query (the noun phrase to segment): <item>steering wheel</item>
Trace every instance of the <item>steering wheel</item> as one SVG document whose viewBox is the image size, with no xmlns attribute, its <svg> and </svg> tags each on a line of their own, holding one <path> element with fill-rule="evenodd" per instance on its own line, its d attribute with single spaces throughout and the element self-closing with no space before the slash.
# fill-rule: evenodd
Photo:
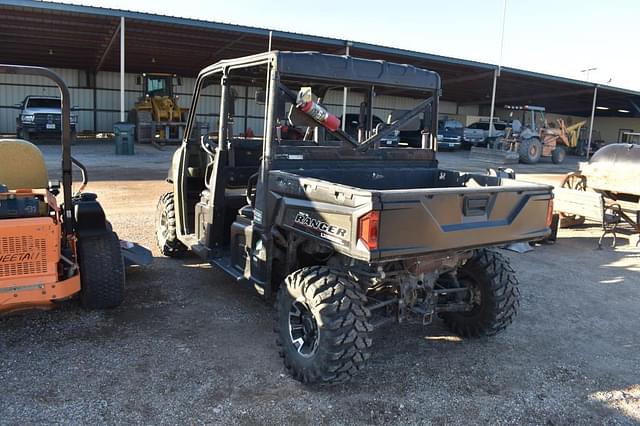
<svg viewBox="0 0 640 426">
<path fill-rule="evenodd" d="M 217 143 L 208 138 L 204 136 L 201 136 L 201 144 L 200 142 L 201 147 L 206 153 L 212 157 L 215 157 L 215 150 L 217 147 Z"/>
</svg>

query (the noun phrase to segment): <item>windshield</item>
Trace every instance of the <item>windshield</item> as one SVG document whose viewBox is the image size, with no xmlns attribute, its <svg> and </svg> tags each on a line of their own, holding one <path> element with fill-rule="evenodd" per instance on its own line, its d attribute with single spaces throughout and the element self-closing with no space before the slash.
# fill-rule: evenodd
<svg viewBox="0 0 640 426">
<path fill-rule="evenodd" d="M 468 127 L 474 129 L 488 130 L 489 128 L 489 127 L 488 123 L 481 123 L 477 122 L 479 123 L 474 123 Z"/>
<path fill-rule="evenodd" d="M 171 89 L 170 91 L 171 84 L 170 77 L 167 76 L 163 77 L 147 77 L 147 94 L 152 97 L 155 96 L 171 96 Z"/>
<path fill-rule="evenodd" d="M 44 108 L 57 109 L 61 109 L 61 104 L 60 99 L 42 98 L 29 98 L 27 104 L 26 108 Z"/>
<path fill-rule="evenodd" d="M 222 91 L 220 72 L 210 73 L 200 81 L 197 88 L 198 94 L 190 109 L 188 137 L 190 141 L 203 143 L 201 137 L 207 134 L 205 143 L 215 143 L 223 135 L 232 145 L 245 146 L 252 143 L 261 143 L 263 138 L 270 137 L 270 148 L 273 158 L 288 159 L 292 152 L 340 152 L 341 157 L 358 155 L 354 148 L 359 152 L 381 148 L 416 148 L 427 151 L 434 149 L 435 137 L 430 130 L 434 124 L 432 118 L 437 113 L 437 98 L 434 102 L 433 92 L 422 90 L 404 92 L 402 97 L 398 96 L 398 91 L 383 87 L 349 86 L 345 115 L 343 110 L 344 90 L 342 86 L 287 76 L 280 77 L 276 88 L 265 85 L 266 65 L 261 65 L 233 70 L 226 77 L 227 89 Z M 396 110 L 388 107 L 396 103 L 404 109 Z M 265 108 L 269 102 L 273 102 L 273 108 Z M 462 127 L 460 122 L 451 124 Z M 223 108 L 226 114 L 220 115 Z"/>
<path fill-rule="evenodd" d="M 463 126 L 461 122 L 457 120 L 445 120 L 443 125 L 445 129 L 446 128 L 455 129 L 463 128 Z"/>
</svg>

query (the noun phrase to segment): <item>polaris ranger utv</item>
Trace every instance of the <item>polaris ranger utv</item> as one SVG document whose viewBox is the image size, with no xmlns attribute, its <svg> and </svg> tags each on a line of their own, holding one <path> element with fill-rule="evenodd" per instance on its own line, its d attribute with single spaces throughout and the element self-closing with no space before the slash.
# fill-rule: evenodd
<svg viewBox="0 0 640 426">
<path fill-rule="evenodd" d="M 440 82 L 439 74 L 407 65 L 309 52 L 273 52 L 223 61 L 204 69 L 197 78 L 185 139 L 175 154 L 168 178 L 174 189 L 160 198 L 157 213 L 157 242 L 163 254 L 176 257 L 188 248 L 240 281 L 247 282 L 268 299 L 275 295 L 277 343 L 288 372 L 304 383 L 345 381 L 362 368 L 369 355 L 372 329 L 389 321 L 429 323 L 439 316 L 452 331 L 466 337 L 493 335 L 511 324 L 518 306 L 518 281 L 506 258 L 490 247 L 512 242 L 540 239 L 549 233 L 547 219 L 551 211 L 552 187 L 438 168 L 436 131 Z M 357 138 L 340 129 L 340 120 L 323 106 L 323 100 L 346 85 L 354 98 L 362 100 Z M 388 94 L 413 98 L 416 107 L 386 123 L 373 124 L 375 101 Z M 404 124 L 418 120 L 423 124 L 421 143 L 387 142 Z M 219 116 L 217 134 L 197 135 L 196 115 Z M 259 121 L 264 119 L 264 137 L 242 137 L 237 128 Z"/>
</svg>

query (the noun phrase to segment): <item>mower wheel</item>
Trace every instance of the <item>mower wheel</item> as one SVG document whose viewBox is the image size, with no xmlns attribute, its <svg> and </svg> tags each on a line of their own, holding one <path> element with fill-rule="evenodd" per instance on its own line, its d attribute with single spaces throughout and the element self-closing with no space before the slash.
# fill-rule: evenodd
<svg viewBox="0 0 640 426">
<path fill-rule="evenodd" d="M 81 279 L 81 289 L 80 298 L 82 306 L 88 309 L 105 309 L 117 307 L 121 304 L 124 298 L 125 284 L 125 276 L 124 263 L 118 238 L 112 231 L 100 236 L 88 238 L 79 238 L 78 243 L 78 256 Z"/>
<path fill-rule="evenodd" d="M 158 202 L 156 213 L 156 221 L 155 225 L 156 231 L 156 242 L 159 249 L 162 254 L 169 257 L 178 257 L 186 251 L 186 246 L 178 239 L 177 234 L 175 209 L 173 192 L 169 192 L 162 195 Z"/>
</svg>

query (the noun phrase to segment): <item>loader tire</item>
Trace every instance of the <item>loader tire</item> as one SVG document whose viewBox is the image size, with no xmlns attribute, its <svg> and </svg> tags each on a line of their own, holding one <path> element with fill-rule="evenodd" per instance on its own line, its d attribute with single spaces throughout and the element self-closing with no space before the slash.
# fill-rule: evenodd
<svg viewBox="0 0 640 426">
<path fill-rule="evenodd" d="M 120 305 L 124 299 L 125 287 L 125 274 L 124 263 L 118 238 L 112 231 L 99 236 L 80 238 L 77 245 L 81 282 L 80 302 L 82 306 L 88 309 L 105 309 L 114 308 Z"/>
<path fill-rule="evenodd" d="M 526 164 L 536 164 L 540 159 L 542 152 L 542 144 L 538 138 L 533 137 L 522 141 L 519 148 L 519 153 L 520 161 Z"/>
<path fill-rule="evenodd" d="M 567 152 L 565 147 L 563 146 L 558 146 L 553 150 L 552 155 L 552 162 L 555 164 L 559 164 L 563 162 L 565 160 Z"/>
<path fill-rule="evenodd" d="M 156 227 L 156 242 L 159 249 L 162 254 L 169 257 L 178 257 L 183 254 L 187 249 L 177 236 L 177 230 L 175 210 L 173 192 L 167 192 L 161 196 L 157 205 L 155 229 Z"/>
<path fill-rule="evenodd" d="M 277 334 L 277 344 L 286 369 L 297 380 L 305 384 L 320 383 L 338 383 L 347 381 L 363 367 L 369 356 L 368 351 L 372 343 L 369 334 L 373 329 L 368 320 L 370 314 L 365 305 L 367 299 L 365 294 L 357 284 L 338 272 L 323 266 L 314 266 L 300 269 L 288 275 L 279 289 L 276 304 L 275 330 Z"/>
<path fill-rule="evenodd" d="M 479 249 L 458 271 L 458 281 L 464 286 L 470 288 L 465 301 L 472 298 L 474 306 L 471 311 L 461 312 L 450 312 L 442 314 L 442 318 L 449 329 L 462 337 L 471 337 L 492 336 L 504 330 L 513 320 L 517 314 L 519 306 L 519 291 L 517 278 L 507 258 L 493 249 Z"/>
</svg>

